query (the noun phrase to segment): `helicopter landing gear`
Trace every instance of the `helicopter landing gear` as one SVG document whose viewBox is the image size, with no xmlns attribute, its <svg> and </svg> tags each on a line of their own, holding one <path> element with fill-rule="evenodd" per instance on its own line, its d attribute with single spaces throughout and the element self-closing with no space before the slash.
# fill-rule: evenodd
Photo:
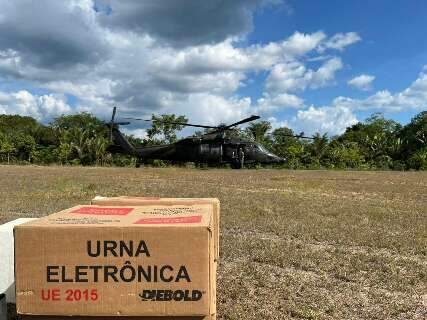
<svg viewBox="0 0 427 320">
<path fill-rule="evenodd" d="M 234 161 L 232 162 L 231 163 L 231 168 L 234 169 L 241 169 L 240 163 L 235 161 Z"/>
<path fill-rule="evenodd" d="M 143 162 L 141 158 L 137 158 L 135 165 L 135 168 L 141 168 L 139 167 L 143 166 Z"/>
<path fill-rule="evenodd" d="M 237 153 L 237 157 L 235 157 L 233 162 L 231 163 L 231 167 L 234 169 L 242 169 L 244 166 L 245 156 L 244 152 L 242 148 L 239 148 L 238 152 Z"/>
</svg>

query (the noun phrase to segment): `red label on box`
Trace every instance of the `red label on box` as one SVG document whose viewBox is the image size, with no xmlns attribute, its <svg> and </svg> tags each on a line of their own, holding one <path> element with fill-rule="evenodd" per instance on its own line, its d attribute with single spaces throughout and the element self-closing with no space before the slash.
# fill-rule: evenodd
<svg viewBox="0 0 427 320">
<path fill-rule="evenodd" d="M 71 211 L 71 213 L 83 214 L 94 215 L 121 215 L 121 216 L 129 214 L 133 209 L 134 208 L 126 208 L 106 207 L 82 207 L 75 210 Z"/>
<path fill-rule="evenodd" d="M 165 217 L 147 218 L 143 218 L 138 220 L 133 224 L 177 224 L 196 223 L 200 223 L 202 219 L 202 218 L 203 217 L 200 215 L 196 216 L 174 217 Z"/>
</svg>

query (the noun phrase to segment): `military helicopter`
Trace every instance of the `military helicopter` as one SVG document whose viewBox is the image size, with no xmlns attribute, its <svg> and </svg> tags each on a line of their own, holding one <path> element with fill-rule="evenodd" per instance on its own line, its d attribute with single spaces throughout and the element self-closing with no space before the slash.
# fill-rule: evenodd
<svg viewBox="0 0 427 320">
<path fill-rule="evenodd" d="M 260 117 L 254 115 L 229 125 L 211 126 L 195 124 L 172 122 L 164 122 L 162 123 L 176 124 L 184 126 L 208 129 L 212 129 L 208 133 L 197 136 L 189 136 L 171 144 L 139 147 L 133 146 L 125 137 L 119 129 L 119 125 L 127 125 L 131 122 L 115 122 L 116 110 L 114 106 L 111 121 L 106 123 L 110 130 L 110 135 L 111 141 L 115 144 L 108 148 L 109 151 L 132 155 L 137 158 L 137 168 L 145 161 L 151 159 L 166 160 L 180 162 L 189 162 L 213 164 L 230 164 L 232 168 L 238 169 L 242 168 L 246 164 L 256 163 L 269 164 L 276 164 L 285 163 L 286 159 L 280 157 L 267 150 L 264 146 L 253 141 L 246 140 L 239 138 L 227 138 L 225 133 L 239 125 L 259 119 Z M 134 120 L 151 121 L 137 118 L 125 118 Z"/>
</svg>

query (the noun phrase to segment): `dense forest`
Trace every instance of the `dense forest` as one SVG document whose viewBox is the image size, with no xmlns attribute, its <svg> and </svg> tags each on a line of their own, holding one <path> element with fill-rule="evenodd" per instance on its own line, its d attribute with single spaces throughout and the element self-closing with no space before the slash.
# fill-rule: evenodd
<svg viewBox="0 0 427 320">
<path fill-rule="evenodd" d="M 423 111 L 414 117 L 411 122 L 403 126 L 395 121 L 387 119 L 380 113 L 374 114 L 365 120 L 347 128 L 343 134 L 331 137 L 315 134 L 311 140 L 288 136 L 296 134 L 290 128 L 282 127 L 273 130 L 269 122 L 261 121 L 252 123 L 244 129 L 231 131 L 227 134 L 243 137 L 260 143 L 278 155 L 289 160 L 282 167 L 294 169 L 316 169 L 325 168 L 329 169 L 392 170 L 427 170 L 427 111 Z M 48 125 L 41 124 L 31 117 L 12 115 L 0 115 L 0 162 L 11 164 L 42 164 L 120 166 L 133 166 L 136 160 L 129 156 L 109 153 L 108 148 L 110 144 L 109 130 L 102 121 L 87 112 L 75 115 L 65 115 L 57 118 Z M 129 140 L 136 145 L 147 145 L 173 143 L 178 139 L 176 134 L 184 127 L 179 125 L 165 125 L 160 120 L 182 123 L 188 121 L 184 116 L 164 115 L 157 117 L 152 115 L 152 127 L 147 130 L 147 137 L 144 139 L 128 136 Z M 152 165 L 164 166 L 169 164 L 161 161 L 153 161 Z"/>
</svg>

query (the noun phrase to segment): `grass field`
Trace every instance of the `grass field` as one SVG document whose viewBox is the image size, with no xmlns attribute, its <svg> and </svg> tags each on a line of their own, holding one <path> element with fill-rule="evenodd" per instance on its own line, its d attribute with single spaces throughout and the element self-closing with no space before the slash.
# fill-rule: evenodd
<svg viewBox="0 0 427 320">
<path fill-rule="evenodd" d="M 43 167 L 0 166 L 0 223 L 20 217 L 41 216 L 78 204 L 87 203 L 94 195 L 134 195 L 176 197 L 218 197 L 221 201 L 221 259 L 218 278 L 218 319 L 427 319 L 427 172 L 356 172 L 324 171 L 248 170 L 145 169 L 113 168 Z"/>
</svg>

